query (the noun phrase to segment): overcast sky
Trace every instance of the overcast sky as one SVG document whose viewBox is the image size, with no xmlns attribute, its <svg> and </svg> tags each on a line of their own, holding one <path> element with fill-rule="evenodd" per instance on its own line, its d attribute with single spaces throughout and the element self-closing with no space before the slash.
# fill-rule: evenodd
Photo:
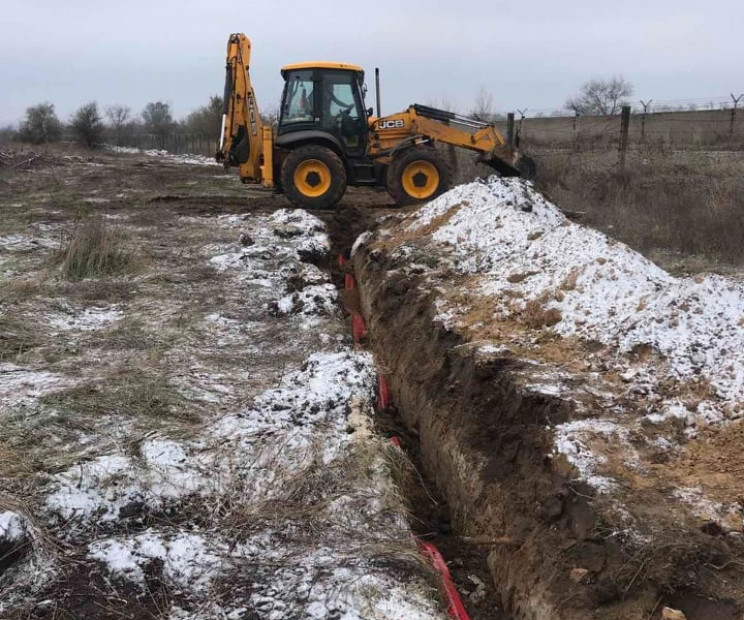
<svg viewBox="0 0 744 620">
<path fill-rule="evenodd" d="M 375 1 L 287 0 L 283 1 L 133 0 L 110 2 L 103 0 L 0 0 L 0 124 L 15 122 L 23 116 L 26 107 L 45 100 L 53 103 L 64 121 L 78 105 L 94 99 L 102 106 L 123 102 L 139 112 L 148 101 L 168 101 L 179 119 L 222 90 L 225 44 L 230 32 L 245 32 L 253 41 L 251 73 L 260 107 L 276 106 L 281 92 L 280 65 L 307 60 L 337 60 L 360 64 L 368 70 L 368 106 L 374 104 L 373 69 L 379 65 L 383 78 L 383 113 L 393 113 L 412 103 L 446 103 L 466 113 L 482 87 L 492 94 L 497 108 L 503 112 L 525 107 L 533 111 L 556 109 L 588 78 L 622 74 L 635 85 L 635 99 L 674 100 L 707 99 L 744 91 L 744 67 L 741 44 L 744 4 L 743 0 L 625 0 L 501 2 L 494 0 L 437 0 Z"/>
</svg>

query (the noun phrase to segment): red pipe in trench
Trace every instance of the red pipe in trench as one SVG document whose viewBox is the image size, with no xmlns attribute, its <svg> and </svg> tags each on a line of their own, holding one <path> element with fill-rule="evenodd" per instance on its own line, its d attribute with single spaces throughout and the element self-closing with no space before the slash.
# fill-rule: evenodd
<svg viewBox="0 0 744 620">
<path fill-rule="evenodd" d="M 442 555 L 434 544 L 417 538 L 417 544 L 421 553 L 427 558 L 442 579 L 442 585 L 447 603 L 447 612 L 455 620 L 471 620 L 454 583 L 447 565 Z M 365 322 L 362 316 L 356 312 L 352 312 L 352 333 L 355 345 L 359 347 L 367 332 Z M 379 379 L 378 405 L 383 409 L 390 406 L 391 400 L 389 389 L 384 375 L 380 374 Z M 344 280 L 344 287 L 348 290 L 356 288 L 356 282 L 353 273 L 346 272 Z M 339 255 L 338 260 L 339 267 L 343 269 L 347 263 L 347 259 L 343 255 Z M 399 437 L 392 437 L 390 442 L 401 448 Z"/>
</svg>

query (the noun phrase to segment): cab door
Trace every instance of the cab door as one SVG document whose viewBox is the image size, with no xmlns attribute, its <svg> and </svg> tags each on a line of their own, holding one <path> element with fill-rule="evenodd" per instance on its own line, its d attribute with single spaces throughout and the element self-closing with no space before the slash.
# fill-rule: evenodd
<svg viewBox="0 0 744 620">
<path fill-rule="evenodd" d="M 368 135 L 366 113 L 363 103 L 361 86 L 357 72 L 346 70 L 321 70 L 320 75 L 321 99 L 320 122 L 322 127 L 337 138 L 346 147 L 348 156 L 355 157 L 362 157 L 365 153 Z"/>
</svg>

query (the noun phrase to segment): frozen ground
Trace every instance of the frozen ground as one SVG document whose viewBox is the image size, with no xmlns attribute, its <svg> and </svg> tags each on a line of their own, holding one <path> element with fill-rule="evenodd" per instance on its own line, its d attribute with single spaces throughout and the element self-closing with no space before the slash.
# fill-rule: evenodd
<svg viewBox="0 0 744 620">
<path fill-rule="evenodd" d="M 353 350 L 327 271 L 329 244 L 324 224 L 306 212 L 282 208 L 265 195 L 248 193 L 233 176 L 219 176 L 204 163 L 149 153 L 122 157 L 101 154 L 94 162 L 63 157 L 57 164 L 14 177 L 0 188 L 2 222 L 0 256 L 9 266 L 0 280 L 0 559 L 0 617 L 13 619 L 66 617 L 194 619 L 423 619 L 442 617 L 437 596 L 415 550 L 403 501 L 392 479 L 402 476 L 400 456 L 375 435 L 371 408 L 377 374 L 369 355 Z M 66 280 L 55 261 L 59 241 L 81 215 L 101 219 L 117 229 L 137 256 L 136 267 L 124 274 Z"/>
<path fill-rule="evenodd" d="M 553 458 L 569 462 L 577 476 L 602 494 L 624 495 L 654 487 L 670 502 L 685 502 L 699 520 L 713 520 L 726 531 L 741 532 L 743 524 L 734 454 L 721 454 L 718 470 L 709 464 L 717 443 L 740 432 L 744 391 L 744 287 L 739 281 L 713 275 L 676 279 L 625 245 L 571 221 L 523 180 L 494 178 L 458 187 L 409 215 L 394 217 L 373 237 L 366 236 L 358 242 L 391 249 L 395 258 L 405 258 L 405 271 L 425 279 L 436 295 L 437 320 L 471 340 L 481 356 L 516 358 L 529 361 L 524 380 L 526 390 L 572 402 L 576 418 L 554 428 Z"/>
</svg>

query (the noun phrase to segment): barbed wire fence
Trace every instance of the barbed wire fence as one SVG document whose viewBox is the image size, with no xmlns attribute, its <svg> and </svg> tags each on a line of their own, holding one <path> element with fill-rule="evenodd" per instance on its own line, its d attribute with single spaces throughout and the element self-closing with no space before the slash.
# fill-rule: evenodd
<svg viewBox="0 0 744 620">
<path fill-rule="evenodd" d="M 609 116 L 587 116 L 565 113 L 547 116 L 544 110 L 517 109 L 516 133 L 521 147 L 525 149 L 537 149 L 546 148 L 572 151 L 584 151 L 616 149 L 620 152 L 619 162 L 623 161 L 627 151 L 654 149 L 675 149 L 744 150 L 744 93 L 737 95 L 731 93 L 728 99 L 721 97 L 708 97 L 695 100 L 639 100 L 637 104 L 623 106 L 621 114 Z M 508 131 L 507 120 L 498 120 L 495 125 L 503 131 Z M 703 107 L 701 101 L 707 102 Z"/>
</svg>

